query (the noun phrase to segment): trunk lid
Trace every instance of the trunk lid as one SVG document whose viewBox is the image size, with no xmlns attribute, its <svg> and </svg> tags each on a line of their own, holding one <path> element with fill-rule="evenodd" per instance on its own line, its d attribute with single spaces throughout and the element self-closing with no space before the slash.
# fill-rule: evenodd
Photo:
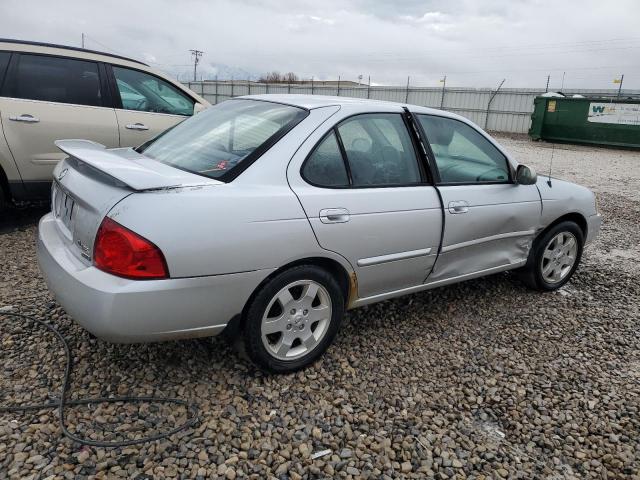
<svg viewBox="0 0 640 480">
<path fill-rule="evenodd" d="M 54 170 L 52 192 L 52 213 L 55 218 L 58 229 L 67 242 L 70 251 L 85 264 L 91 265 L 95 236 L 102 220 L 119 201 L 133 193 L 166 189 L 177 189 L 185 187 L 220 185 L 221 182 L 177 169 L 148 158 L 130 148 L 108 149 L 102 145 L 86 140 L 61 140 L 54 143 L 69 156 L 58 164 Z M 161 211 L 157 217 L 161 219 Z"/>
</svg>

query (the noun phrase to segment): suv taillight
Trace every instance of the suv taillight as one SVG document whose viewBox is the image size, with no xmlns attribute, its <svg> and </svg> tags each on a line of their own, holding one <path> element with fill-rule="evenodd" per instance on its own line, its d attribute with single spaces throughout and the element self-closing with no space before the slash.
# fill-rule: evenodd
<svg viewBox="0 0 640 480">
<path fill-rule="evenodd" d="M 158 247 L 146 239 L 109 218 L 105 217 L 100 226 L 97 233 L 94 248 L 94 265 L 99 269 L 111 274 L 132 279 L 163 279 L 169 277 L 168 270 L 164 256 Z"/>
</svg>

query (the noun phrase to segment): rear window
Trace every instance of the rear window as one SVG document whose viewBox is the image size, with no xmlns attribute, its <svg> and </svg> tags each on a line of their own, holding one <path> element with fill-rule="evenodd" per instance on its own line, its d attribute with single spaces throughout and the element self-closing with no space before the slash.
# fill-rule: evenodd
<svg viewBox="0 0 640 480">
<path fill-rule="evenodd" d="M 149 157 L 168 165 L 193 173 L 225 181 L 235 176 L 234 172 L 242 171 L 283 135 L 305 118 L 308 112 L 302 108 L 262 101 L 248 100 L 230 100 L 209 108 L 179 124 L 158 137 L 153 141 L 140 147 L 139 151 Z"/>
</svg>

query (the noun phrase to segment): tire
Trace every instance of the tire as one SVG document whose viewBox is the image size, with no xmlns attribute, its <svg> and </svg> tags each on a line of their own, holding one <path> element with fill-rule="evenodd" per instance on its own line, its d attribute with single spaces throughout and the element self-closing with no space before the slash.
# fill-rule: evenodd
<svg viewBox="0 0 640 480">
<path fill-rule="evenodd" d="M 314 362 L 329 347 L 338 331 L 344 314 L 344 296 L 335 278 L 324 269 L 311 265 L 300 265 L 282 272 L 266 283 L 252 300 L 246 311 L 242 329 L 242 336 L 244 351 L 251 361 L 264 370 L 275 373 L 289 373 L 303 368 Z"/>
<path fill-rule="evenodd" d="M 0 186 L 0 212 L 4 212 L 8 209 L 10 204 L 9 203 L 7 197 L 8 197 L 1 184 Z"/>
<path fill-rule="evenodd" d="M 542 291 L 553 291 L 559 289 L 571 279 L 580 262 L 584 244 L 584 234 L 581 228 L 575 223 L 571 221 L 564 221 L 554 226 L 542 234 L 535 240 L 526 265 L 519 273 L 522 281 L 531 288 Z"/>
</svg>

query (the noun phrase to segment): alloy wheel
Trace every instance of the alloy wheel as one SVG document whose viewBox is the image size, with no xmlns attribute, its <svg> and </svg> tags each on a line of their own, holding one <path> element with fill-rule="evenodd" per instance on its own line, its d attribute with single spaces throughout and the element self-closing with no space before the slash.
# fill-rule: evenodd
<svg viewBox="0 0 640 480">
<path fill-rule="evenodd" d="M 292 360 L 308 354 L 318 346 L 327 332 L 332 316 L 332 307 L 331 298 L 326 288 L 316 281 L 310 280 L 300 280 L 291 283 L 282 288 L 270 301 L 263 316 L 261 326 L 261 334 L 263 345 L 272 356 L 280 360 Z"/>
<path fill-rule="evenodd" d="M 560 282 L 568 276 L 573 268 L 576 261 L 578 250 L 578 243 L 576 237 L 570 232 L 565 231 L 557 234 L 549 241 L 544 250 L 541 262 L 541 273 L 545 282 L 552 284 Z"/>
</svg>

